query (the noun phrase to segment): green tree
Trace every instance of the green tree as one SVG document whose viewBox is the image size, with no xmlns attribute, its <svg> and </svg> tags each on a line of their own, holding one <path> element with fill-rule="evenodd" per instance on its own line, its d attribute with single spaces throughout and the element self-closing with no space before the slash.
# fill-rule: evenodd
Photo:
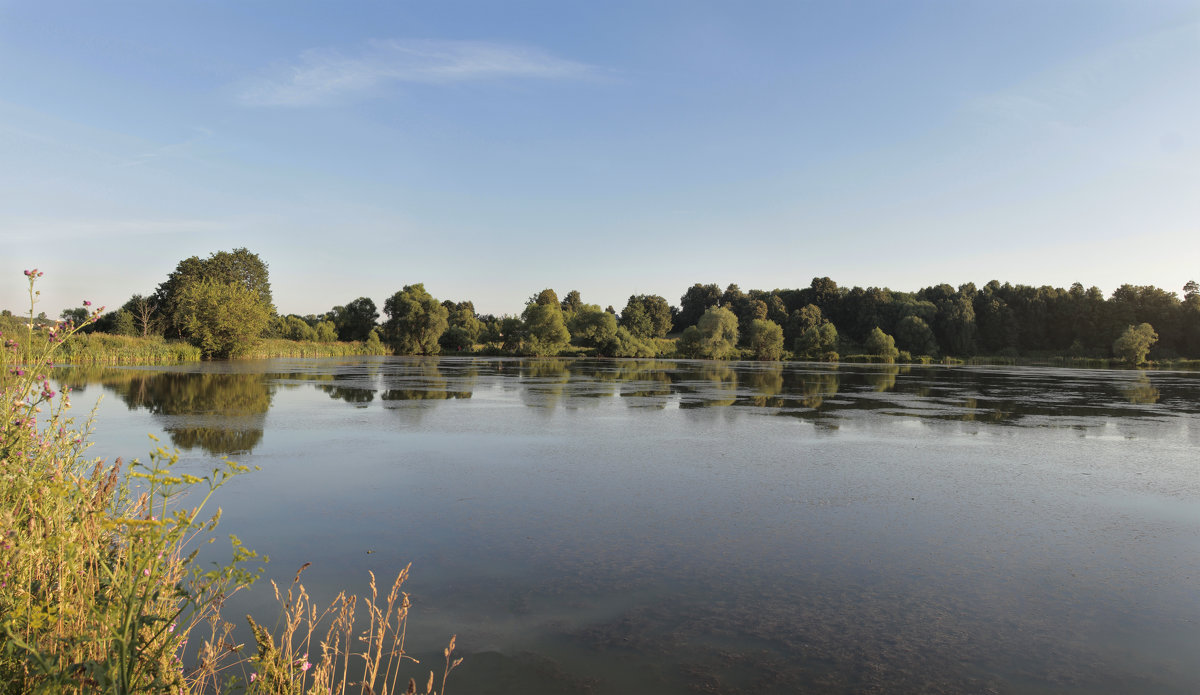
<svg viewBox="0 0 1200 695">
<path fill-rule="evenodd" d="M 448 300 L 441 302 L 448 312 L 448 329 L 443 335 L 440 342 L 445 349 L 457 351 L 474 349 L 475 343 L 479 340 L 485 329 L 484 324 L 476 315 L 473 303 L 469 301 L 455 302 Z"/>
<path fill-rule="evenodd" d="M 784 340 L 782 328 L 775 322 L 765 319 L 753 319 L 750 325 L 747 337 L 747 345 L 751 350 L 758 361 L 778 361 L 782 355 Z"/>
<path fill-rule="evenodd" d="M 676 327 L 681 329 L 697 324 L 700 318 L 708 308 L 718 305 L 721 300 L 722 292 L 716 283 L 704 285 L 697 283 L 687 290 L 680 300 L 680 308 L 675 323 Z"/>
<path fill-rule="evenodd" d="M 524 332 L 521 351 L 534 355 L 543 356 L 555 355 L 569 344 L 571 335 L 564 322 L 562 308 L 553 289 L 546 289 L 533 298 L 526 307 L 522 315 Z"/>
<path fill-rule="evenodd" d="M 69 322 L 76 326 L 80 326 L 84 329 L 88 328 L 87 323 L 91 312 L 85 307 L 80 307 L 63 310 L 60 315 L 60 319 L 64 321 Z"/>
<path fill-rule="evenodd" d="M 868 336 L 865 345 L 865 349 L 868 354 L 874 355 L 882 357 L 884 362 L 889 363 L 894 363 L 899 354 L 899 352 L 895 345 L 895 341 L 893 337 L 885 333 L 880 328 L 875 327 Z"/>
<path fill-rule="evenodd" d="M 561 307 L 564 315 L 568 317 L 580 311 L 584 307 L 579 290 L 571 290 L 561 302 Z"/>
<path fill-rule="evenodd" d="M 629 330 L 622 326 L 618 326 L 612 338 L 600 344 L 596 352 L 601 355 L 615 357 L 653 357 L 657 355 L 657 347 L 649 340 L 634 336 Z"/>
<path fill-rule="evenodd" d="M 448 310 L 426 291 L 422 283 L 406 286 L 385 302 L 384 311 L 388 318 L 384 325 L 384 337 L 395 353 L 407 355 L 430 355 L 439 353 L 439 339 L 448 327 Z"/>
<path fill-rule="evenodd" d="M 376 327 L 376 322 L 380 315 L 375 304 L 370 298 L 360 297 L 343 306 L 335 306 L 330 313 L 331 319 L 336 327 L 338 339 L 344 341 L 364 341 L 368 339 L 370 332 Z"/>
<path fill-rule="evenodd" d="M 733 312 L 724 307 L 713 306 L 706 310 L 695 326 L 689 326 L 681 336 L 678 342 L 678 349 L 684 356 L 711 359 L 726 359 L 737 354 L 738 321 Z"/>
<path fill-rule="evenodd" d="M 256 296 L 259 303 L 272 315 L 274 310 L 267 266 L 257 255 L 244 248 L 239 248 L 229 252 L 215 252 L 205 259 L 194 256 L 180 262 L 177 267 L 157 289 L 152 302 L 163 319 L 169 334 L 187 337 L 183 316 L 179 313 L 181 297 L 189 284 L 206 280 L 224 284 L 238 284 Z"/>
<path fill-rule="evenodd" d="M 1114 355 L 1119 359 L 1132 366 L 1144 363 L 1150 349 L 1158 339 L 1158 336 L 1150 323 L 1142 323 L 1136 326 L 1130 325 L 1114 342 L 1112 347 Z"/>
<path fill-rule="evenodd" d="M 568 325 L 568 329 L 572 340 L 585 347 L 600 347 L 608 344 L 616 338 L 618 327 L 616 317 L 604 311 L 597 305 L 582 305 L 574 311 Z"/>
<path fill-rule="evenodd" d="M 817 325 L 811 325 L 794 341 L 793 350 L 797 358 L 807 360 L 833 362 L 838 360 L 839 356 L 837 352 L 838 333 L 833 323 L 828 321 L 822 321 Z"/>
<path fill-rule="evenodd" d="M 803 307 L 792 312 L 783 326 L 785 338 L 794 341 L 811 328 L 819 328 L 826 321 L 819 307 L 814 304 L 808 304 Z"/>
<path fill-rule="evenodd" d="M 663 338 L 670 332 L 672 325 L 671 307 L 665 298 L 657 295 L 631 295 L 620 317 L 620 325 L 626 327 L 632 335 L 642 338 Z"/>
<path fill-rule="evenodd" d="M 115 313 L 114 320 L 111 328 L 111 332 L 116 335 L 134 336 L 138 334 L 133 314 L 126 310 L 122 309 Z"/>
<path fill-rule="evenodd" d="M 914 355 L 921 355 L 936 356 L 938 352 L 937 342 L 932 330 L 924 320 L 917 316 L 909 315 L 900 320 L 896 327 L 895 342 L 897 347 Z"/>
<path fill-rule="evenodd" d="M 334 342 L 338 340 L 338 331 L 335 322 L 326 320 L 317 323 L 313 328 L 315 333 L 316 341 L 324 343 Z"/>
<path fill-rule="evenodd" d="M 198 347 L 205 358 L 229 358 L 243 354 L 255 346 L 270 323 L 271 317 L 271 306 L 264 303 L 259 294 L 237 282 L 222 282 L 211 278 L 185 283 L 175 301 L 176 319 L 189 342 Z"/>
</svg>

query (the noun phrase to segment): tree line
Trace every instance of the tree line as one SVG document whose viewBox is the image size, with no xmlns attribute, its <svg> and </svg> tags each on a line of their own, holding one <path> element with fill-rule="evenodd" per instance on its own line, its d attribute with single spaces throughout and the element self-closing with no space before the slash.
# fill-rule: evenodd
<svg viewBox="0 0 1200 695">
<path fill-rule="evenodd" d="M 320 314 L 279 316 L 274 309 L 267 264 L 246 248 L 183 260 L 151 294 L 132 296 L 121 308 L 102 317 L 93 330 L 129 335 L 155 335 L 193 342 L 208 357 L 234 357 L 265 337 L 313 341 L 364 341 L 396 354 L 424 355 L 466 351 L 544 356 L 567 353 L 615 357 L 677 356 L 716 359 L 741 358 L 772 360 L 787 358 L 831 361 L 859 355 L 882 359 L 996 356 L 1014 357 L 1054 355 L 1122 359 L 1136 364 L 1146 359 L 1200 358 L 1200 285 L 1188 281 L 1181 295 L 1151 286 L 1123 285 L 1106 298 L 1098 288 L 1015 285 L 993 281 L 983 286 L 938 284 L 908 293 L 882 288 L 840 287 L 829 277 L 814 278 L 806 288 L 741 291 L 738 285 L 693 284 L 674 305 L 659 295 L 631 295 L 622 310 L 586 303 L 574 289 L 561 298 L 550 288 L 531 296 L 520 314 L 498 316 L 477 313 L 471 301 L 436 300 L 421 283 L 407 285 L 384 301 L 381 312 L 373 300 L 362 296 Z M 85 309 L 70 309 L 62 313 L 67 320 Z"/>
</svg>

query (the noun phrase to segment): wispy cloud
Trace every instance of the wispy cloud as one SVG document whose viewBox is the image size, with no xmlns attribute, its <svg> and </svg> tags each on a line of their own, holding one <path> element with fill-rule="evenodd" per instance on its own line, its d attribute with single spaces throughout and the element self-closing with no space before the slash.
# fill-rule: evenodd
<svg viewBox="0 0 1200 695">
<path fill-rule="evenodd" d="M 316 49 L 304 52 L 296 63 L 287 67 L 274 76 L 256 80 L 240 91 L 239 98 L 244 104 L 256 106 L 303 106 L 321 104 L 337 99 L 368 95 L 389 84 L 398 83 L 440 84 L 501 79 L 564 79 L 584 76 L 593 70 L 588 65 L 555 57 L 536 49 L 505 43 L 468 41 L 391 39 L 370 41 L 354 56 L 330 49 Z"/>
</svg>

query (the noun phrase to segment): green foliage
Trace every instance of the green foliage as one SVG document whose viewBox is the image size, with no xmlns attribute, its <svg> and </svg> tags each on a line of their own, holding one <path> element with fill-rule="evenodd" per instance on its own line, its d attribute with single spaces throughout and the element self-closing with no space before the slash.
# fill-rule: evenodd
<svg viewBox="0 0 1200 695">
<path fill-rule="evenodd" d="M 260 294 L 240 283 L 205 279 L 188 283 L 182 287 L 175 304 L 175 318 L 190 343 L 199 347 L 204 358 L 226 358 L 239 356 L 249 351 L 257 343 L 269 324 L 271 317 L 271 306 L 262 302 Z"/>
<path fill-rule="evenodd" d="M 1114 356 L 1129 365 L 1135 366 L 1144 362 L 1151 348 L 1159 337 L 1150 323 L 1142 323 L 1136 326 L 1130 325 L 1114 342 L 1112 348 Z"/>
<path fill-rule="evenodd" d="M 868 354 L 878 356 L 886 363 L 894 363 L 899 354 L 893 337 L 885 333 L 880 328 L 875 327 L 868 336 L 866 341 L 864 347 Z"/>
<path fill-rule="evenodd" d="M 631 358 L 636 357 L 655 357 L 660 351 L 655 339 L 643 339 L 636 336 L 623 326 L 617 326 L 615 332 L 611 338 L 601 343 L 597 349 L 598 354 L 603 356 Z"/>
<path fill-rule="evenodd" d="M 561 302 L 561 307 L 564 314 L 568 317 L 580 311 L 584 306 L 580 293 L 576 290 L 571 290 Z"/>
<path fill-rule="evenodd" d="M 927 355 L 933 357 L 938 356 L 938 345 L 932 330 L 924 320 L 917 316 L 909 315 L 900 320 L 895 329 L 895 342 L 899 348 L 915 355 Z"/>
<path fill-rule="evenodd" d="M 385 302 L 384 313 L 390 318 L 384 325 L 384 336 L 397 354 L 414 355 L 436 355 L 440 348 L 438 341 L 448 327 L 448 310 L 428 293 L 421 283 L 406 286 Z"/>
<path fill-rule="evenodd" d="M 803 307 L 792 312 L 784 325 L 784 333 L 785 339 L 794 341 L 810 329 L 819 328 L 826 321 L 819 308 L 814 304 L 808 304 Z"/>
<path fill-rule="evenodd" d="M 683 329 L 697 324 L 700 318 L 708 308 L 719 305 L 723 294 L 717 284 L 704 285 L 697 283 L 687 290 L 680 300 L 680 309 L 675 321 L 676 328 Z"/>
<path fill-rule="evenodd" d="M 547 288 L 529 302 L 522 315 L 521 340 L 519 350 L 525 354 L 540 356 L 556 355 L 569 344 L 571 336 L 565 324 L 561 306 L 553 290 Z"/>
<path fill-rule="evenodd" d="M 137 334 L 137 330 L 133 314 L 126 310 L 122 309 L 115 313 L 111 333 L 118 335 L 131 336 Z"/>
<path fill-rule="evenodd" d="M 588 347 L 597 347 L 608 344 L 616 338 L 618 327 L 616 317 L 604 311 L 597 305 L 581 305 L 574 313 L 570 320 L 568 329 L 573 341 L 580 345 Z"/>
<path fill-rule="evenodd" d="M 661 338 L 666 336 L 672 328 L 672 319 L 671 308 L 666 299 L 657 295 L 631 295 L 620 317 L 620 325 L 628 329 L 632 335 L 641 338 Z"/>
<path fill-rule="evenodd" d="M 301 317 L 293 314 L 284 317 L 277 317 L 273 319 L 270 332 L 272 336 L 286 340 L 315 342 L 317 338 L 317 331 Z"/>
<path fill-rule="evenodd" d="M 795 341 L 793 345 L 793 351 L 797 359 L 817 361 L 838 361 L 838 355 L 836 351 L 838 339 L 837 330 L 831 322 L 823 321 L 819 324 L 809 326 Z"/>
<path fill-rule="evenodd" d="M 737 317 L 728 308 L 713 306 L 706 310 L 699 320 L 696 326 L 689 326 L 682 334 L 677 345 L 677 351 L 687 357 L 710 359 L 727 359 L 737 355 L 738 324 Z"/>
<path fill-rule="evenodd" d="M 235 284 L 253 294 L 268 316 L 275 313 L 272 299 L 267 266 L 257 255 L 243 247 L 229 252 L 217 252 L 204 259 L 194 256 L 180 262 L 174 272 L 158 287 L 153 298 L 147 301 L 154 306 L 154 315 L 162 319 L 169 335 L 180 337 L 190 337 L 186 314 L 181 314 L 182 304 L 188 286 L 205 281 L 221 284 Z"/>
<path fill-rule="evenodd" d="M 448 328 L 440 340 L 442 348 L 455 351 L 473 349 L 476 342 L 479 341 L 485 329 L 484 323 L 477 318 L 472 301 L 465 301 L 456 303 L 447 300 L 442 303 L 448 312 Z"/>
<path fill-rule="evenodd" d="M 370 333 L 376 326 L 376 322 L 380 315 L 375 304 L 370 298 L 360 297 L 343 306 L 336 306 L 330 311 L 331 319 L 336 327 L 337 340 L 348 341 L 362 341 L 367 340 Z"/>
<path fill-rule="evenodd" d="M 326 320 L 318 322 L 314 328 L 316 342 L 328 343 L 338 341 L 338 331 L 334 322 Z"/>
<path fill-rule="evenodd" d="M 747 345 L 756 360 L 765 361 L 778 361 L 782 356 L 784 341 L 782 327 L 775 322 L 764 319 L 755 319 L 751 322 L 746 341 Z"/>
</svg>

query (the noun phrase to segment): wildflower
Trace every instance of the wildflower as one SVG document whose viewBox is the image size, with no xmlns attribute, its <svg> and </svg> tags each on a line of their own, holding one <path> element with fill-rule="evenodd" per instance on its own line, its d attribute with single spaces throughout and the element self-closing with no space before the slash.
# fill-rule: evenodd
<svg viewBox="0 0 1200 695">
<path fill-rule="evenodd" d="M 149 576 L 150 574 L 151 573 L 149 568 L 147 568 L 143 570 L 143 575 L 145 576 Z"/>
<path fill-rule="evenodd" d="M 175 631 L 176 625 L 177 624 L 173 623 L 168 627 L 168 633 L 172 633 Z"/>
<path fill-rule="evenodd" d="M 255 672 L 251 672 L 250 675 L 249 679 L 250 683 L 254 683 L 257 678 L 257 673 Z"/>
<path fill-rule="evenodd" d="M 85 300 L 84 299 L 83 304 L 84 307 L 91 306 L 91 302 L 89 300 Z"/>
</svg>

